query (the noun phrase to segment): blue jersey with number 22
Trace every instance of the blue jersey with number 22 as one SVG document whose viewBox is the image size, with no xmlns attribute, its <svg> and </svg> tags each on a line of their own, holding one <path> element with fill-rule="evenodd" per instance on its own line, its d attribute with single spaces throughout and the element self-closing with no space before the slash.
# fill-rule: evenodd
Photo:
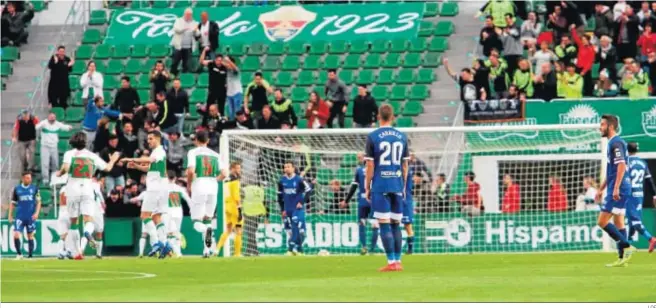
<svg viewBox="0 0 656 308">
<path fill-rule="evenodd" d="M 607 180 L 607 198 L 612 199 L 613 191 L 615 184 L 618 171 L 618 165 L 624 163 L 626 166 L 625 172 L 620 184 L 619 189 L 620 196 L 626 198 L 631 194 L 630 175 L 630 171 L 628 161 L 628 156 L 627 144 L 620 136 L 616 135 L 611 138 L 608 143 L 607 162 L 606 178 Z"/>
<path fill-rule="evenodd" d="M 404 188 L 404 182 L 402 169 L 403 161 L 409 159 L 409 154 L 407 144 L 407 135 L 392 127 L 380 127 L 367 135 L 365 159 L 374 161 L 374 172 L 371 186 L 371 192 L 380 193 L 401 193 Z"/>
</svg>

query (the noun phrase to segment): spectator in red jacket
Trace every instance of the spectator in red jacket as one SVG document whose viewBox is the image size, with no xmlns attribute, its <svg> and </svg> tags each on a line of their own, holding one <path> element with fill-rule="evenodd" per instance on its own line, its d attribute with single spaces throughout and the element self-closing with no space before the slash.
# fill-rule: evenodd
<svg viewBox="0 0 656 308">
<path fill-rule="evenodd" d="M 596 54 L 595 47 L 590 42 L 590 35 L 579 36 L 574 25 L 572 25 L 571 28 L 572 37 L 578 47 L 577 61 L 576 64 L 580 74 L 584 79 L 584 87 L 583 92 L 584 96 L 593 96 L 594 84 L 591 71 L 596 58 Z"/>
<path fill-rule="evenodd" d="M 557 212 L 566 211 L 568 204 L 567 197 L 567 193 L 565 190 L 559 177 L 555 175 L 551 175 L 549 179 L 550 189 L 548 193 L 548 197 L 547 210 L 550 212 Z"/>
<path fill-rule="evenodd" d="M 637 42 L 637 46 L 641 46 L 641 54 L 640 61 L 644 66 L 647 61 L 649 53 L 656 50 L 656 34 L 653 33 L 652 24 L 646 23 L 644 27 L 644 32 L 640 37 Z"/>
<path fill-rule="evenodd" d="M 521 208 L 521 203 L 520 188 L 518 184 L 514 182 L 514 180 L 510 174 L 505 174 L 503 178 L 503 183 L 506 188 L 502 201 L 502 213 L 518 213 Z"/>
<path fill-rule="evenodd" d="M 330 106 L 321 99 L 316 91 L 310 93 L 308 105 L 306 112 L 306 117 L 308 121 L 308 128 L 324 128 L 330 115 Z"/>
<path fill-rule="evenodd" d="M 464 177 L 467 188 L 463 195 L 455 196 L 454 195 L 453 200 L 460 203 L 462 212 L 473 216 L 481 215 L 480 214 L 483 209 L 482 198 L 480 194 L 480 186 L 475 180 L 475 174 L 471 171 L 466 172 Z"/>
</svg>

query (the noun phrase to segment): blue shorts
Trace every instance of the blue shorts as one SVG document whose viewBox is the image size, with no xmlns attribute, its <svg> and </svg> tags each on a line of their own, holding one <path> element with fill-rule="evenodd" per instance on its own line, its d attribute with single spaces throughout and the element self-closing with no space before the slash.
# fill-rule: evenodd
<svg viewBox="0 0 656 308">
<path fill-rule="evenodd" d="M 299 231 L 301 232 L 305 232 L 305 211 L 303 210 L 296 210 L 293 212 L 285 211 L 286 215 L 284 224 L 285 230 L 289 230 L 294 226 L 298 226 Z"/>
<path fill-rule="evenodd" d="M 357 210 L 358 214 L 358 220 L 363 221 L 363 222 L 372 217 L 373 212 L 370 204 L 365 204 L 367 205 L 359 205 Z"/>
<path fill-rule="evenodd" d="M 405 200 L 403 210 L 403 216 L 401 222 L 404 224 L 411 224 L 413 223 L 414 201 L 412 200 Z"/>
<path fill-rule="evenodd" d="M 612 193 L 606 196 L 604 205 L 602 207 L 601 211 L 604 212 L 611 213 L 615 215 L 625 215 L 628 202 L 630 196 L 624 195 L 620 195 L 620 200 L 613 200 Z"/>
<path fill-rule="evenodd" d="M 35 220 L 34 222 L 31 217 L 26 219 L 16 218 L 13 225 L 14 231 L 22 233 L 25 228 L 27 231 L 27 233 L 31 233 L 35 232 L 36 228 Z"/>
<path fill-rule="evenodd" d="M 373 212 L 373 217 L 379 219 L 390 219 L 398 221 L 402 220 L 403 214 L 403 204 L 404 202 L 402 193 L 381 193 L 371 192 L 371 201 Z"/>
<path fill-rule="evenodd" d="M 628 219 L 630 224 L 632 224 L 632 222 L 641 222 L 642 218 L 642 210 L 643 198 L 639 197 L 629 197 L 628 203 L 626 211 L 626 215 Z"/>
</svg>

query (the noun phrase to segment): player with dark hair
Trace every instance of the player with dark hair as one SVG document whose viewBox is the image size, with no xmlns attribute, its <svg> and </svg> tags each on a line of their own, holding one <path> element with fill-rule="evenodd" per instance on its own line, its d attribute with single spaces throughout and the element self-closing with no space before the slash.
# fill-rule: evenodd
<svg viewBox="0 0 656 308">
<path fill-rule="evenodd" d="M 168 228 L 168 240 L 171 244 L 173 252 L 177 258 L 182 257 L 181 249 L 183 236 L 180 230 L 183 217 L 182 200 L 184 200 L 190 207 L 192 203 L 186 188 L 176 183 L 176 173 L 172 170 L 168 170 L 167 175 L 169 181 L 168 186 L 169 195 L 168 202 L 168 212 L 165 218 L 166 224 Z"/>
<path fill-rule="evenodd" d="M 408 164 L 409 156 L 407 136 L 391 126 L 394 121 L 393 108 L 388 104 L 384 104 L 379 109 L 378 119 L 380 127 L 372 132 L 367 136 L 365 153 L 366 169 L 365 184 L 367 199 L 371 201 L 374 216 L 380 225 L 380 234 L 387 257 L 388 264 L 379 271 L 402 271 L 401 260 L 402 238 L 400 223 L 403 216 L 403 202 L 408 172 Z"/>
<path fill-rule="evenodd" d="M 342 204 L 345 207 L 349 202 L 355 193 L 359 188 L 358 201 L 358 216 L 359 238 L 361 246 L 361 254 L 364 255 L 368 252 L 374 252 L 379 236 L 379 226 L 376 219 L 371 219 L 372 215 L 371 203 L 367 199 L 365 185 L 365 178 L 364 155 L 363 153 L 358 153 L 357 157 L 359 164 L 356 168 L 354 180 L 351 185 L 348 194 Z M 373 232 L 369 251 L 366 247 L 366 224 L 369 219 L 373 227 Z"/>
<path fill-rule="evenodd" d="M 644 197 L 644 183 L 648 182 L 656 204 L 656 186 L 650 172 L 646 162 L 637 156 L 638 150 L 638 144 L 631 141 L 628 145 L 628 166 L 630 171 L 631 185 L 632 192 L 627 205 L 627 215 L 629 226 L 628 240 L 630 240 L 636 232 L 641 235 L 649 241 L 649 248 L 648 250 L 651 254 L 656 246 L 656 238 L 648 231 L 647 231 L 642 223 L 642 208 Z"/>
<path fill-rule="evenodd" d="M 303 179 L 300 175 L 296 174 L 293 162 L 285 162 L 284 167 L 284 173 L 278 184 L 278 201 L 283 218 L 287 224 L 291 227 L 291 239 L 287 242 L 289 243 L 288 252 L 289 255 L 298 255 L 303 253 L 302 247 L 305 234 L 305 211 L 304 204 L 307 193 L 312 189 Z"/>
<path fill-rule="evenodd" d="M 598 224 L 611 238 L 617 242 L 619 259 L 613 263 L 606 265 L 609 267 L 623 267 L 628 265 L 627 263 L 636 250 L 627 240 L 624 221 L 624 216 L 626 211 L 628 200 L 631 194 L 631 185 L 629 176 L 627 144 L 617 133 L 619 123 L 617 117 L 609 114 L 606 114 L 601 117 L 600 129 L 602 136 L 608 138 L 607 153 L 607 162 L 606 177 L 597 194 L 597 199 L 601 200 L 601 196 L 604 189 L 608 188 L 604 204 L 598 219 Z M 614 224 L 609 223 L 612 217 Z"/>
<path fill-rule="evenodd" d="M 21 241 L 23 229 L 26 229 L 28 241 L 28 258 L 31 258 L 35 247 L 35 239 L 34 235 L 36 230 L 36 221 L 39 215 L 41 207 L 41 201 L 38 187 L 32 183 L 32 175 L 29 171 L 22 174 L 22 182 L 14 188 L 12 199 L 9 209 L 8 218 L 10 224 L 13 223 L 14 246 L 16 251 L 16 259 L 22 259 L 22 252 Z M 17 212 L 14 218 L 14 208 Z"/>
</svg>

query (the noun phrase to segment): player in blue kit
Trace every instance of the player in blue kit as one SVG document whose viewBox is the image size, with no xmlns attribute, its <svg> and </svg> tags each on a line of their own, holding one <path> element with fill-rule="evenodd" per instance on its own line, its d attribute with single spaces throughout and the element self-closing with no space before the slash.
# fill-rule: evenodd
<svg viewBox="0 0 656 308">
<path fill-rule="evenodd" d="M 379 227 L 376 220 L 371 220 L 373 230 L 369 251 L 366 247 L 366 223 L 372 217 L 371 205 L 366 195 L 366 190 L 364 186 L 365 179 L 364 154 L 362 153 L 358 153 L 357 158 L 360 165 L 357 166 L 355 172 L 355 177 L 350 187 L 349 193 L 341 205 L 344 207 L 348 204 L 359 187 L 358 202 L 358 216 L 359 238 L 361 246 L 361 254 L 364 255 L 375 250 L 379 235 Z"/>
<path fill-rule="evenodd" d="M 415 173 L 409 169 L 406 182 L 404 203 L 403 210 L 403 216 L 401 222 L 404 226 L 407 236 L 407 254 L 412 254 L 414 246 L 414 233 L 412 224 L 413 224 L 414 208 L 413 191 L 414 185 L 413 178 Z"/>
<path fill-rule="evenodd" d="M 32 184 L 32 175 L 28 172 L 24 172 L 22 176 L 22 182 L 14 188 L 11 204 L 9 208 L 8 219 L 11 224 L 13 221 L 14 234 L 14 244 L 17 255 L 15 259 L 22 259 L 22 254 L 21 239 L 23 230 L 26 229 L 28 241 L 28 258 L 32 258 L 33 251 L 35 247 L 34 236 L 36 229 L 36 223 L 41 207 L 41 203 L 39 191 L 37 186 Z M 15 216 L 13 215 L 15 211 Z"/>
<path fill-rule="evenodd" d="M 380 226 L 380 234 L 387 257 L 388 264 L 379 271 L 402 271 L 401 261 L 402 237 L 400 227 L 402 216 L 405 186 L 407 180 L 409 155 L 406 135 L 391 126 L 394 121 L 394 115 L 392 107 L 388 104 L 384 104 L 379 109 L 378 119 L 380 127 L 367 135 L 365 157 L 366 164 L 365 185 L 367 198 L 372 203 L 373 217 L 377 219 Z"/>
<path fill-rule="evenodd" d="M 644 197 L 644 183 L 649 182 L 649 186 L 654 196 L 654 201 L 656 204 L 656 185 L 653 180 L 646 162 L 637 156 L 638 148 L 638 144 L 631 141 L 628 145 L 628 152 L 629 154 L 628 163 L 630 171 L 631 185 L 632 192 L 627 207 L 627 215 L 629 226 L 628 238 L 631 239 L 636 232 L 641 235 L 649 241 L 649 246 L 648 250 L 651 254 L 656 246 L 656 238 L 646 229 L 642 223 L 642 208 Z"/>
<path fill-rule="evenodd" d="M 624 218 L 629 198 L 631 194 L 631 185 L 629 175 L 627 143 L 617 134 L 618 122 L 617 116 L 607 114 L 602 116 L 600 125 L 600 129 L 602 136 L 608 138 L 607 153 L 607 161 L 606 178 L 597 194 L 597 199 L 600 200 L 603 190 L 607 188 L 607 194 L 598 219 L 598 224 L 617 244 L 619 259 L 613 263 L 606 265 L 609 267 L 623 267 L 628 265 L 628 261 L 636 250 L 628 241 L 624 225 Z M 609 224 L 612 217 L 614 224 Z"/>
<path fill-rule="evenodd" d="M 291 226 L 291 238 L 289 242 L 288 254 L 295 255 L 302 254 L 303 250 L 302 247 L 305 234 L 305 210 L 304 206 L 306 194 L 311 190 L 310 186 L 303 180 L 301 176 L 295 173 L 295 168 L 292 162 L 286 162 L 284 165 L 284 174 L 281 178 L 278 184 L 278 201 L 283 218 L 287 225 Z"/>
</svg>

